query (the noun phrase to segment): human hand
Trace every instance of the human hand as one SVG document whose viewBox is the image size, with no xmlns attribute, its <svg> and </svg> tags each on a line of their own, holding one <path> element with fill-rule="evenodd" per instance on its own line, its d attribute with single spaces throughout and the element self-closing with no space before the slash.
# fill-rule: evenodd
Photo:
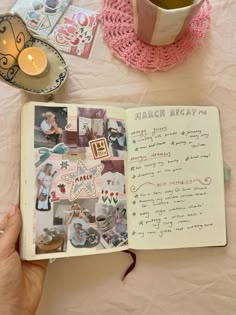
<svg viewBox="0 0 236 315">
<path fill-rule="evenodd" d="M 18 208 L 13 206 L 0 223 L 0 303 L 0 314 L 9 315 L 34 315 L 36 311 L 41 296 L 46 269 L 48 261 L 43 260 L 39 261 L 21 261 L 18 253 L 15 248 L 16 243 L 18 238 L 22 223 L 21 214 Z"/>
<path fill-rule="evenodd" d="M 86 136 L 90 142 L 90 140 L 98 139 L 97 138 L 97 132 L 94 132 L 92 128 L 91 129 L 87 128 L 86 132 Z"/>
</svg>

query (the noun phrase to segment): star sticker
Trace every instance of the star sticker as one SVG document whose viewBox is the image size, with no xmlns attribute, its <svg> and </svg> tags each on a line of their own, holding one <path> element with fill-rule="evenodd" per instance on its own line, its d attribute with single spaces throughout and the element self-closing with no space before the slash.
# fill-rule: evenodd
<svg viewBox="0 0 236 315">
<path fill-rule="evenodd" d="M 96 197 L 96 189 L 95 184 L 94 182 L 96 177 L 102 172 L 104 165 L 102 164 L 97 165 L 90 168 L 87 168 L 85 164 L 80 160 L 78 160 L 77 169 L 75 172 L 66 174 L 61 177 L 62 179 L 68 183 L 72 184 L 71 186 L 71 190 L 69 196 L 69 200 L 72 201 L 78 198 L 78 197 L 83 190 L 87 193 L 88 196 L 92 197 Z"/>
<path fill-rule="evenodd" d="M 135 199 L 133 202 L 134 206 L 136 203 Z"/>
<path fill-rule="evenodd" d="M 134 213 L 131 215 L 136 216 L 136 212 L 132 212 Z"/>
<path fill-rule="evenodd" d="M 136 233 L 134 230 L 132 233 L 133 237 Z"/>
<path fill-rule="evenodd" d="M 69 161 L 67 160 L 62 160 L 60 164 L 62 170 L 63 169 L 67 169 L 69 166 Z"/>
</svg>

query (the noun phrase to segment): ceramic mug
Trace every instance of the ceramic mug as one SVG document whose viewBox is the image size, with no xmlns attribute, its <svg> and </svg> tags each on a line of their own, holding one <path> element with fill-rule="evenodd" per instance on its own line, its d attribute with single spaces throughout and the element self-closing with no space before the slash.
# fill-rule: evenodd
<svg viewBox="0 0 236 315">
<path fill-rule="evenodd" d="M 189 23 L 196 14 L 205 0 L 192 0 L 190 5 L 183 7 L 172 9 L 167 9 L 160 7 L 149 0 L 133 0 L 134 29 L 139 39 L 148 44 L 156 46 L 162 46 L 166 45 L 171 44 L 180 39 Z M 171 0 L 166 1 L 171 3 Z"/>
<path fill-rule="evenodd" d="M 106 231 L 110 229 L 112 225 L 113 219 L 114 218 L 110 215 L 108 216 L 102 215 L 98 215 L 96 218 L 96 220 L 97 228 L 102 231 Z"/>
<path fill-rule="evenodd" d="M 40 242 L 40 244 L 42 244 L 46 245 L 50 243 L 53 239 L 54 238 L 50 235 L 44 235 Z"/>
</svg>

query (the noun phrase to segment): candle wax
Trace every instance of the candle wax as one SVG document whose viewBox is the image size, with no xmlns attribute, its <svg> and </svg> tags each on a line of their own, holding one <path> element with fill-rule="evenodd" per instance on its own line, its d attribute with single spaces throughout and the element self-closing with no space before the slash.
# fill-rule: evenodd
<svg viewBox="0 0 236 315">
<path fill-rule="evenodd" d="M 37 47 L 30 47 L 25 49 L 20 53 L 20 54 L 18 58 L 18 64 L 21 70 L 28 75 L 35 76 L 39 75 L 43 73 L 47 67 L 47 58 L 45 52 L 41 49 Z"/>
</svg>

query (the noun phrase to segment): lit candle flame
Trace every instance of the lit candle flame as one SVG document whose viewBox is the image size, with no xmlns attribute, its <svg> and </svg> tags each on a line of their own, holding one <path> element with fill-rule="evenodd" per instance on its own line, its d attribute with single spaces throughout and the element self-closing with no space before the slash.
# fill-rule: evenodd
<svg viewBox="0 0 236 315">
<path fill-rule="evenodd" d="M 28 59 L 31 61 L 33 61 L 33 57 L 30 55 L 28 55 Z"/>
</svg>

